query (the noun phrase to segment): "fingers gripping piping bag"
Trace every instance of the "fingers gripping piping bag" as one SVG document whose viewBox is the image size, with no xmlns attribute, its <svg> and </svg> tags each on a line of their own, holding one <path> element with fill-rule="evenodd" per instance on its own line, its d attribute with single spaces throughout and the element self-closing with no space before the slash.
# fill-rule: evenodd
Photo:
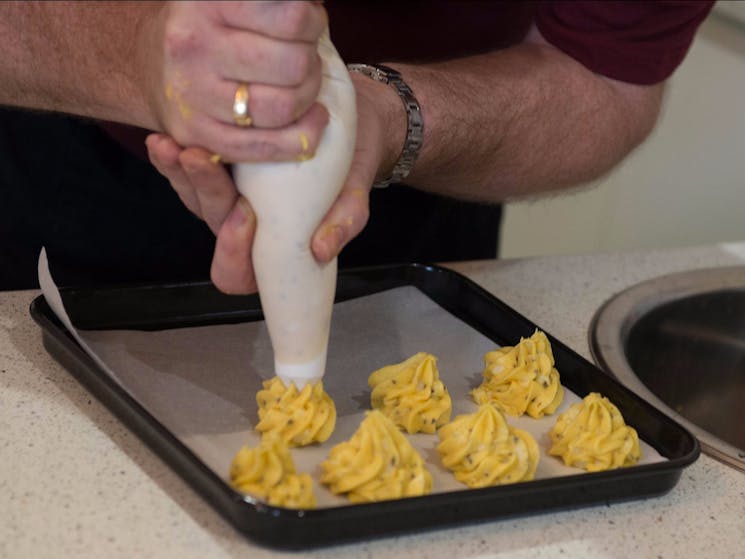
<svg viewBox="0 0 745 559">
<path fill-rule="evenodd" d="M 250 202 L 258 219 L 252 255 L 261 302 L 274 352 L 275 372 L 287 386 L 292 381 L 299 388 L 322 377 L 325 369 L 331 316 L 336 283 L 337 259 L 322 265 L 316 262 L 310 248 L 311 237 L 342 188 L 351 164 L 356 136 L 356 111 L 355 92 L 346 67 L 332 44 L 327 29 L 319 40 L 318 51 L 322 61 L 323 77 L 318 99 L 328 110 L 330 117 L 314 157 L 301 161 L 237 164 L 234 171 L 238 189 Z M 305 137 L 298 137 L 299 149 L 305 147 Z"/>
</svg>

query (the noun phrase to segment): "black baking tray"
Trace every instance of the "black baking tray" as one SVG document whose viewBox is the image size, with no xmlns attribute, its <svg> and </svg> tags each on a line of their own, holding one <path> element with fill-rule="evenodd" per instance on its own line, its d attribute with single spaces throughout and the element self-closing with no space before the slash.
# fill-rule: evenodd
<svg viewBox="0 0 745 559">
<path fill-rule="evenodd" d="M 641 399 L 548 333 L 562 384 L 581 397 L 594 390 L 610 398 L 642 438 L 668 460 L 605 472 L 586 473 L 474 490 L 470 489 L 390 501 L 299 511 L 270 506 L 240 494 L 196 456 L 87 356 L 54 314 L 42 295 L 31 303 L 30 314 L 41 327 L 45 349 L 72 374 L 237 529 L 261 544 L 284 548 L 300 548 L 411 531 L 589 505 L 661 495 L 672 489 L 679 479 L 682 469 L 696 460 L 700 452 L 698 441 L 685 429 Z M 68 315 L 78 329 L 136 329 L 151 330 L 263 320 L 258 296 L 227 296 L 217 291 L 210 283 L 178 284 L 96 288 L 60 288 Z M 537 326 L 469 279 L 453 271 L 432 265 L 410 264 L 343 271 L 338 275 L 337 302 L 404 286 L 414 286 L 433 301 L 499 345 L 512 345 L 517 338 L 530 336 Z"/>
</svg>

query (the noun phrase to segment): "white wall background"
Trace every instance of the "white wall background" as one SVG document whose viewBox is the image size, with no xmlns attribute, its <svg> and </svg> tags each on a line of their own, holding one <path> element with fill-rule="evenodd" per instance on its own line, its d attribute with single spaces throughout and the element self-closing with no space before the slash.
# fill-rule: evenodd
<svg viewBox="0 0 745 559">
<path fill-rule="evenodd" d="M 724 241 L 745 240 L 745 2 L 725 2 L 724 6 L 718 5 L 702 26 L 685 61 L 669 81 L 662 115 L 655 130 L 645 143 L 610 174 L 594 185 L 577 192 L 507 205 L 502 229 L 500 255 L 505 258 L 539 255 L 673 247 Z M 742 22 L 734 20 L 741 12 Z"/>
</svg>

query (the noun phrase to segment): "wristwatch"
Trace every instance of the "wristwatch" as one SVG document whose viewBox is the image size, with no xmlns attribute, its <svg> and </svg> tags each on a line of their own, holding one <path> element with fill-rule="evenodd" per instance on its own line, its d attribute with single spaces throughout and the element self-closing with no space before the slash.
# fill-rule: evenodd
<svg viewBox="0 0 745 559">
<path fill-rule="evenodd" d="M 423 141 L 424 125 L 421 108 L 415 96 L 398 71 L 386 66 L 378 64 L 374 65 L 364 64 L 348 64 L 347 67 L 350 72 L 358 72 L 376 81 L 390 85 L 395 90 L 402 100 L 407 116 L 407 127 L 406 136 L 402 152 L 392 171 L 391 176 L 382 181 L 374 183 L 373 187 L 386 187 L 391 184 L 400 182 L 408 176 L 419 154 Z"/>
</svg>

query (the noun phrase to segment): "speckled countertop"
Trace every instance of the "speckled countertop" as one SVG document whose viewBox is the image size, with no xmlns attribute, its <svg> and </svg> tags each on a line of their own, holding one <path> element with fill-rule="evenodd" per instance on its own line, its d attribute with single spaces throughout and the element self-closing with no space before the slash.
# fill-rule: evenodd
<svg viewBox="0 0 745 559">
<path fill-rule="evenodd" d="M 268 556 L 362 558 L 372 557 L 573 558 L 726 558 L 745 557 L 745 475 L 704 455 L 682 475 L 672 493 L 658 498 L 533 516 L 358 543 L 300 553 L 282 553 L 255 546 L 235 531 L 43 350 L 40 331 L 28 314 L 28 305 L 38 292 L 0 292 L 0 558 L 89 557 L 259 558 Z M 507 261 L 461 263 L 451 266 L 464 273 L 589 359 L 587 331 L 593 313 L 606 298 L 633 284 L 665 273 L 703 267 L 745 264 L 745 243 L 656 252 L 559 257 Z"/>
</svg>

